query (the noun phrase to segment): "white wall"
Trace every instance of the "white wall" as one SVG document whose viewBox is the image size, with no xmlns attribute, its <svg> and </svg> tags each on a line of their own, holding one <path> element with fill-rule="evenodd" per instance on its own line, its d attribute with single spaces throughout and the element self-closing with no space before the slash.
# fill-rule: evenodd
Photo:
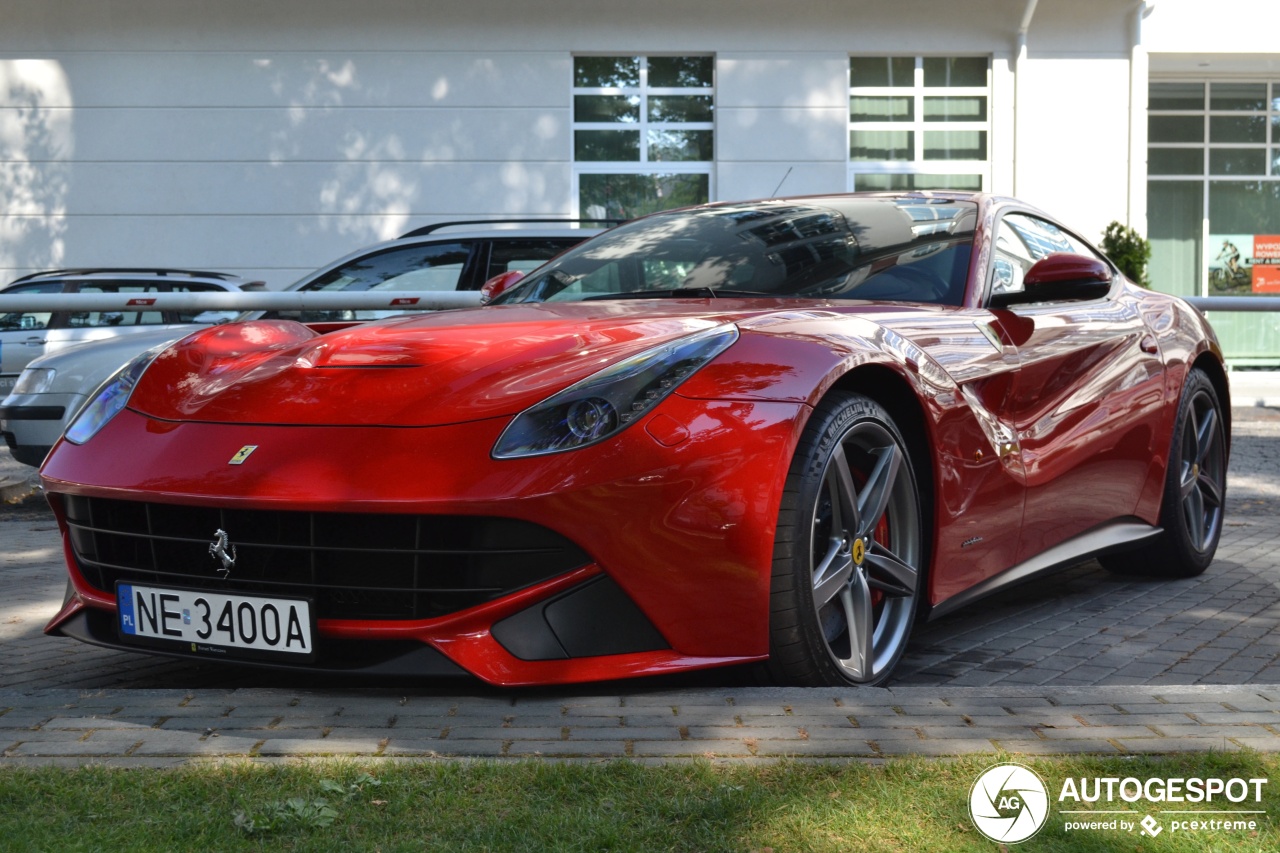
<svg viewBox="0 0 1280 853">
<path fill-rule="evenodd" d="M 13 270 L 68 265 L 176 265 L 250 272 L 280 286 L 347 249 L 395 236 L 428 214 L 467 217 L 497 212 L 536 214 L 563 212 L 570 201 L 567 157 L 570 57 L 521 53 L 256 53 L 227 51 L 206 53 L 104 52 L 52 54 L 43 59 L 0 60 L 0 89 L 29 91 L 28 102 L 0 111 L 5 192 L 0 193 L 0 266 Z"/>
<path fill-rule="evenodd" d="M 1280 4 L 1273 0 L 1161 0 L 1147 0 L 1151 10 L 1144 23 L 1144 42 L 1151 53 L 1177 53 L 1211 55 L 1253 54 L 1274 64 L 1277 59 L 1277 32 L 1280 28 Z"/>
<path fill-rule="evenodd" d="M 1131 6 L 1107 0 L 1040 0 L 1016 77 L 1012 68 L 1025 0 L 817 0 L 793 5 L 767 0 L 655 0 L 626 6 L 586 0 L 481 0 L 424 3 L 411 0 L 228 0 L 198 4 L 153 0 L 0 0 L 0 281 L 54 266 L 141 264 L 204 267 L 242 273 L 281 286 L 339 254 L 431 220 L 491 214 L 563 215 L 572 209 L 571 66 L 574 52 L 709 52 L 717 55 L 716 196 L 723 199 L 769 196 L 785 175 L 784 194 L 847 189 L 847 65 L 849 53 L 991 54 L 996 77 L 991 107 L 993 190 L 1022 193 L 1093 236 L 1112 218 L 1122 218 L 1128 150 L 1114 142 L 1130 115 L 1125 95 Z M 1088 116 L 1063 133 L 1062 106 Z"/>
<path fill-rule="evenodd" d="M 1088 239 L 1098 242 L 1108 222 L 1127 219 L 1129 152 L 1128 118 L 1130 97 L 1128 63 L 1125 59 L 1042 58 L 1025 60 L 1018 75 L 1016 195 L 1053 213 Z"/>
</svg>

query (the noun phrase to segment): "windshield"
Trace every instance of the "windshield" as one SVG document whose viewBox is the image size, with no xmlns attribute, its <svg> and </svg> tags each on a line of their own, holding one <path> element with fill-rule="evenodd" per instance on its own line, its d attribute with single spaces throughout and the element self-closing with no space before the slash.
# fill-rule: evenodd
<svg viewBox="0 0 1280 853">
<path fill-rule="evenodd" d="M 960 305 L 963 299 L 977 208 L 973 202 L 922 198 L 849 197 L 843 198 L 710 206 L 654 215 L 617 228 L 561 256 L 494 300 L 494 304 L 526 302 L 702 296 L 893 300 Z"/>
</svg>

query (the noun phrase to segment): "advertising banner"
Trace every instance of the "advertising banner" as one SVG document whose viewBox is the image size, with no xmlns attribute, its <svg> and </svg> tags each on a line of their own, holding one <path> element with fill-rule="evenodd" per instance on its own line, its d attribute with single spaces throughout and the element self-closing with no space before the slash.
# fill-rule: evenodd
<svg viewBox="0 0 1280 853">
<path fill-rule="evenodd" d="M 1218 234 L 1209 236 L 1209 295 L 1280 294 L 1280 235 Z"/>
</svg>

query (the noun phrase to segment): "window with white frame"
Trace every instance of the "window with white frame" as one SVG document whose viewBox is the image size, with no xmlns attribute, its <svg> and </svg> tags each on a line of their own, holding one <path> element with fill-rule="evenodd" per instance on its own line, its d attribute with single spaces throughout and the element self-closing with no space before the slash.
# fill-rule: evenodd
<svg viewBox="0 0 1280 853">
<path fill-rule="evenodd" d="M 667 209 L 711 200 L 711 169 L 714 158 L 714 57 L 709 55 L 685 56 L 609 56 L 574 56 L 573 115 L 574 174 L 579 217 L 597 219 L 625 219 Z"/>
<path fill-rule="evenodd" d="M 1148 274 L 1154 288 L 1172 294 L 1217 296 L 1280 295 L 1280 79 L 1260 75 L 1252 79 L 1156 79 L 1148 82 L 1147 236 L 1152 248 Z M 1214 326 L 1230 361 L 1237 366 L 1276 367 L 1280 362 L 1280 325 L 1271 314 L 1256 312 L 1218 312 L 1213 315 Z"/>
<path fill-rule="evenodd" d="M 849 180 L 852 190 L 924 190 L 929 189 L 984 190 L 990 182 L 989 147 L 990 121 L 990 59 L 983 57 L 855 56 L 850 58 Z"/>
</svg>

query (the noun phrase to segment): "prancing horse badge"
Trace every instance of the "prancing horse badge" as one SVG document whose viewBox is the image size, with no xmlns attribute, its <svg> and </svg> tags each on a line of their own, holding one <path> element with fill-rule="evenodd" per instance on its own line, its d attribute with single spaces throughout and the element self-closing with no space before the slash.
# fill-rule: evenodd
<svg viewBox="0 0 1280 853">
<path fill-rule="evenodd" d="M 238 450 L 228 462 L 229 465 L 239 465 L 244 463 L 247 459 L 258 447 L 257 445 L 245 445 Z"/>
</svg>

